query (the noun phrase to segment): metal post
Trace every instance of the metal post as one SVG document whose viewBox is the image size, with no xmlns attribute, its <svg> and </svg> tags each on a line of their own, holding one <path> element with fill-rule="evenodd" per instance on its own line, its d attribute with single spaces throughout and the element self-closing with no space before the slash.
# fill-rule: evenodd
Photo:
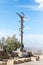
<svg viewBox="0 0 43 65">
<path fill-rule="evenodd" d="M 18 13 L 16 14 L 19 15 L 20 19 L 20 23 L 21 23 L 20 27 L 21 31 L 21 44 L 20 48 L 21 46 L 20 51 L 23 51 L 24 46 L 23 43 L 23 24 L 24 20 L 23 22 L 24 16 Z"/>
</svg>

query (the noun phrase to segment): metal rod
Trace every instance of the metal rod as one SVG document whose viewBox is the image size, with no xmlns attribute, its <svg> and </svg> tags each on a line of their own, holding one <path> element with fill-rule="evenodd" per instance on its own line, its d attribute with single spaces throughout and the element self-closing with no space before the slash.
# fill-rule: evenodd
<svg viewBox="0 0 43 65">
<path fill-rule="evenodd" d="M 23 28 L 24 16 L 18 13 L 17 14 L 20 18 L 20 23 L 21 23 L 20 27 L 21 31 L 21 45 L 20 48 L 21 46 L 20 51 L 23 51 L 24 46 L 23 43 Z"/>
</svg>

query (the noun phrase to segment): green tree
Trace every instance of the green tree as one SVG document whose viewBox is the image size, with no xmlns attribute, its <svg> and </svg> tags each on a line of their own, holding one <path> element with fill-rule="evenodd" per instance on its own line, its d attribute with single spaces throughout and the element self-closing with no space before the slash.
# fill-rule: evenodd
<svg viewBox="0 0 43 65">
<path fill-rule="evenodd" d="M 0 50 L 4 50 L 3 49 L 5 42 L 5 38 L 3 36 L 1 40 L 0 38 Z"/>
<path fill-rule="evenodd" d="M 4 45 L 4 50 L 10 52 L 13 50 L 15 50 L 20 47 L 20 43 L 17 39 L 15 35 L 14 35 L 11 37 L 8 36 L 7 40 L 6 38 L 6 45 Z"/>
</svg>

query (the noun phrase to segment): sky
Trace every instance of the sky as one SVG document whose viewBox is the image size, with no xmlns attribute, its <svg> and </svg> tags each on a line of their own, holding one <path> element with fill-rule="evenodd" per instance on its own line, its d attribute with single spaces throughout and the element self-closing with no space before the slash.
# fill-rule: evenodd
<svg viewBox="0 0 43 65">
<path fill-rule="evenodd" d="M 21 14 L 21 12 L 23 12 L 25 17 L 24 20 L 24 41 L 23 39 L 24 45 L 25 47 L 38 48 L 43 48 L 43 0 L 0 0 L 0 39 L 2 37 L 13 36 L 11 35 L 16 34 L 16 36 L 20 41 L 20 34 L 19 36 L 20 32 L 20 19 L 18 15 L 15 13 L 17 12 Z"/>
</svg>

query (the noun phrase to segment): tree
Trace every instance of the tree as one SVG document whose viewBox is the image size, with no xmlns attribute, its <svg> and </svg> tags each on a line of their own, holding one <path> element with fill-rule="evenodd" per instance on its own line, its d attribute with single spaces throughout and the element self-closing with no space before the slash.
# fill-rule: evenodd
<svg viewBox="0 0 43 65">
<path fill-rule="evenodd" d="M 8 52 L 10 52 L 14 50 L 15 50 L 20 47 L 20 43 L 16 37 L 14 34 L 12 37 L 7 36 L 9 37 L 6 39 L 6 46 L 5 44 L 3 49 Z"/>
<path fill-rule="evenodd" d="M 5 38 L 3 36 L 1 40 L 0 38 L 0 50 L 4 50 L 3 49 L 5 42 Z"/>
</svg>

